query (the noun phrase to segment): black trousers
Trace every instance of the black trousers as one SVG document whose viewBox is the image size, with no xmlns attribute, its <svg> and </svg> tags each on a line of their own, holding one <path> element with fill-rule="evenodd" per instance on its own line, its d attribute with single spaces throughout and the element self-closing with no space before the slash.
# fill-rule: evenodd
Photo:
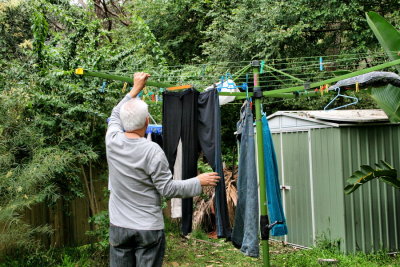
<svg viewBox="0 0 400 267">
<path fill-rule="evenodd" d="M 221 150 L 221 141 L 220 132 L 221 128 L 219 103 L 217 91 L 213 90 L 200 93 L 192 89 L 176 92 L 166 91 L 163 95 L 163 134 L 164 150 L 168 160 L 171 171 L 173 171 L 179 139 L 181 138 L 182 142 L 183 157 L 182 168 L 183 179 L 187 179 L 197 175 L 197 160 L 200 149 L 202 150 L 208 162 L 214 171 L 220 175 L 221 179 L 216 188 L 215 197 L 215 202 L 217 233 L 218 237 L 230 237 L 231 232 L 227 207 L 224 176 L 222 167 Z M 193 202 L 191 198 L 182 200 L 182 232 L 185 236 L 192 231 L 192 222 Z"/>
<path fill-rule="evenodd" d="M 217 90 L 211 90 L 200 93 L 198 104 L 198 108 L 199 112 L 198 117 L 198 126 L 199 144 L 209 164 L 215 172 L 217 172 L 221 178 L 215 189 L 215 211 L 217 231 L 217 237 L 226 237 L 230 238 L 231 232 L 227 207 L 226 190 L 222 163 L 221 148 L 221 117 L 219 103 L 219 99 Z"/>
<path fill-rule="evenodd" d="M 170 170 L 173 172 L 177 151 L 177 148 L 180 138 L 182 142 L 182 179 L 185 180 L 197 176 L 197 161 L 199 153 L 198 138 L 198 109 L 197 107 L 199 92 L 193 89 L 189 89 L 184 91 L 163 91 L 163 148 L 169 163 Z M 192 230 L 193 198 L 187 198 L 182 200 L 182 231 L 183 235 L 189 234 Z"/>
</svg>

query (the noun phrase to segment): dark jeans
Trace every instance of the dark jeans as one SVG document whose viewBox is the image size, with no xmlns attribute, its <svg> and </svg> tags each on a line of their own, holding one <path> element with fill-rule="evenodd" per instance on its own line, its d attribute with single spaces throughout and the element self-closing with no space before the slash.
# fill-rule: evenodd
<svg viewBox="0 0 400 267">
<path fill-rule="evenodd" d="M 182 181 L 197 176 L 197 161 L 199 153 L 198 140 L 198 111 L 197 107 L 199 92 L 193 89 L 189 89 L 184 91 L 163 91 L 163 148 L 169 163 L 170 170 L 173 172 L 177 151 L 177 148 L 180 138 L 182 142 Z M 189 234 L 192 230 L 193 198 L 186 198 L 182 200 L 182 231 L 183 235 Z"/>
<path fill-rule="evenodd" d="M 110 238 L 109 237 L 110 245 L 110 267 L 131 267 L 135 266 L 144 267 L 161 267 L 162 265 L 165 249 L 165 237 L 164 230 L 136 230 L 119 227 L 111 225 L 109 230 Z"/>
<path fill-rule="evenodd" d="M 259 257 L 259 243 L 258 239 L 259 225 L 258 191 L 256 167 L 255 148 L 254 136 L 253 117 L 249 104 L 247 103 L 241 114 L 241 119 L 238 125 L 237 133 L 241 134 L 240 145 L 239 165 L 237 187 L 238 196 L 237 207 L 236 207 L 234 224 L 232 232 L 232 243 L 246 255 L 253 257 Z"/>
</svg>

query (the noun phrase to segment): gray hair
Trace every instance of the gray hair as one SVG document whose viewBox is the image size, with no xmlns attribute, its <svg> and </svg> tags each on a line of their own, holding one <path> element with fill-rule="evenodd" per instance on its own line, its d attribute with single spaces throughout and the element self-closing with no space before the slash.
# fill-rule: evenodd
<svg viewBox="0 0 400 267">
<path fill-rule="evenodd" d="M 120 118 L 125 131 L 130 132 L 143 128 L 145 126 L 146 120 L 149 115 L 148 110 L 148 105 L 143 101 L 137 98 L 133 98 L 122 105 L 120 112 Z"/>
</svg>

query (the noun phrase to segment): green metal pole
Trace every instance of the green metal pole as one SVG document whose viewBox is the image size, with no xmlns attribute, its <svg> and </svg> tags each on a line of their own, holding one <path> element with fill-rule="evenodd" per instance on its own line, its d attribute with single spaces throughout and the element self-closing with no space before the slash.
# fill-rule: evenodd
<svg viewBox="0 0 400 267">
<path fill-rule="evenodd" d="M 267 216 L 268 213 L 267 208 L 265 178 L 264 160 L 263 145 L 262 124 L 261 119 L 262 115 L 261 108 L 261 102 L 262 94 L 261 89 L 259 86 L 259 61 L 252 61 L 253 70 L 254 86 L 253 92 L 253 96 L 255 100 L 256 129 L 257 155 L 258 168 L 259 186 L 259 195 L 261 216 Z M 261 240 L 262 249 L 263 265 L 265 267 L 270 267 L 269 250 L 269 245 L 268 240 Z"/>
<path fill-rule="evenodd" d="M 79 68 L 75 70 L 75 74 L 80 75 L 88 76 L 97 77 L 109 80 L 116 80 L 131 83 L 133 82 L 133 77 L 122 76 L 109 74 L 99 72 L 89 71 L 85 69 Z M 174 87 L 175 85 L 170 84 L 161 82 L 157 82 L 149 80 L 146 84 L 149 86 L 153 86 L 163 88 Z"/>
</svg>

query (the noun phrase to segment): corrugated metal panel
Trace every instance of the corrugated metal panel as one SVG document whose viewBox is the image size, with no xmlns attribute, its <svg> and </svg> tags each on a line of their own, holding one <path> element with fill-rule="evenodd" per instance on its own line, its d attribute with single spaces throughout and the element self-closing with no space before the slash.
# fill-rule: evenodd
<svg viewBox="0 0 400 267">
<path fill-rule="evenodd" d="M 399 200 L 400 202 L 400 192 L 389 186 L 379 181 L 371 181 L 349 196 L 344 197 L 345 203 L 346 251 L 352 251 L 361 250 L 367 252 L 383 249 L 391 251 L 398 250 L 400 237 L 399 233 L 400 225 L 400 221 L 398 217 L 400 213 Z M 341 129 L 343 169 L 342 176 L 344 180 L 362 165 L 372 165 L 382 159 L 392 164 L 399 170 L 400 164 L 399 154 L 400 148 L 399 142 L 400 134 L 400 130 L 399 126 L 393 125 L 386 126 L 364 127 L 345 127 Z"/>
<path fill-rule="evenodd" d="M 315 210 L 316 242 L 328 240 L 340 244 L 341 249 L 344 250 L 345 237 L 344 216 L 343 183 L 340 175 L 342 166 L 340 145 L 340 129 L 336 128 L 326 128 L 328 129 L 311 130 L 311 147 L 313 159 L 313 177 Z"/>
<path fill-rule="evenodd" d="M 278 153 L 278 160 L 280 168 L 281 184 L 290 186 L 290 190 L 286 190 L 284 194 L 285 201 L 284 201 L 287 223 L 289 231 L 286 241 L 290 243 L 299 244 L 305 246 L 313 246 L 312 218 L 311 197 L 311 193 L 309 180 L 304 178 L 310 177 L 309 159 L 308 132 L 298 132 L 296 133 L 280 133 L 281 142 L 275 143 L 276 149 L 281 151 Z"/>
</svg>

